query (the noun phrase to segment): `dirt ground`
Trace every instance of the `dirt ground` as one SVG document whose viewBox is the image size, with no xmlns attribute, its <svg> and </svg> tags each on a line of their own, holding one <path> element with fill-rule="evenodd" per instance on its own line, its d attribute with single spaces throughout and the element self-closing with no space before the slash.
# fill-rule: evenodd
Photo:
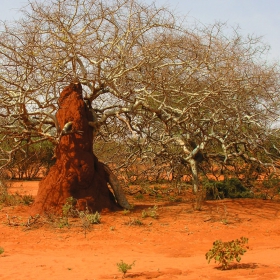
<svg viewBox="0 0 280 280">
<path fill-rule="evenodd" d="M 245 199 L 210 201 L 204 203 L 201 211 L 193 211 L 192 202 L 186 199 L 178 204 L 166 199 L 158 200 L 152 197 L 146 197 L 141 200 L 137 200 L 132 196 L 128 196 L 129 201 L 135 205 L 134 211 L 128 212 L 121 211 L 112 213 L 106 212 L 101 212 L 101 223 L 93 226 L 85 235 L 84 229 L 75 222 L 72 226 L 60 228 L 53 226 L 47 219 L 40 218 L 37 227 L 34 223 L 30 228 L 26 226 L 28 219 L 28 206 L 3 207 L 0 211 L 0 247 L 4 248 L 4 253 L 0 255 L 0 280 L 76 279 L 82 280 L 105 279 L 121 279 L 122 275 L 118 270 L 117 264 L 122 260 L 130 265 L 135 260 L 135 264 L 126 275 L 126 279 L 158 279 L 162 280 L 183 279 L 280 279 L 280 203 L 276 201 Z M 213 241 L 220 239 L 225 242 L 242 236 L 249 238 L 249 248 L 242 258 L 240 263 L 233 263 L 228 270 L 222 271 L 217 264 L 212 261 L 208 264 L 205 258 L 205 254 L 212 246 Z M 13 184 L 9 191 L 24 194 L 36 195 L 39 182 L 19 182 Z M 158 205 L 158 219 L 148 217 L 142 219 L 142 211 Z M 141 221 L 144 225 L 134 225 L 135 221 Z M 7 217 L 10 219 L 10 226 Z"/>
</svg>

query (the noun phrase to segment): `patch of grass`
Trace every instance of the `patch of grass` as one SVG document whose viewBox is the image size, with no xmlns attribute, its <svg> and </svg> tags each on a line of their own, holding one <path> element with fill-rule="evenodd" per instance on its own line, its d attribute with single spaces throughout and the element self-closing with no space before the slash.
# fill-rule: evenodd
<svg viewBox="0 0 280 280">
<path fill-rule="evenodd" d="M 86 214 L 86 218 L 89 220 L 90 224 L 97 224 L 101 223 L 101 216 L 99 212 L 97 211 L 94 213 L 92 213 Z"/>
<path fill-rule="evenodd" d="M 136 200 L 143 200 L 144 199 L 144 195 L 141 193 L 136 194 L 134 197 Z"/>
<path fill-rule="evenodd" d="M 146 210 L 143 210 L 142 213 L 142 218 L 150 217 L 156 219 L 157 219 L 159 215 L 158 214 L 158 206 L 156 205 L 153 207 L 151 207 Z"/>
<path fill-rule="evenodd" d="M 59 219 L 57 224 L 58 228 L 70 227 L 68 226 L 70 226 L 69 221 L 67 217 L 62 217 L 60 218 Z"/>
<path fill-rule="evenodd" d="M 0 204 L 2 204 L 5 206 L 14 206 L 20 204 L 20 196 L 17 194 L 9 194 L 8 191 L 9 185 L 4 181 L 0 180 Z"/>
<path fill-rule="evenodd" d="M 131 213 L 131 211 L 127 209 L 124 209 L 123 211 L 123 215 L 127 215 Z"/>
<path fill-rule="evenodd" d="M 137 218 L 132 218 L 134 219 L 129 219 L 129 221 L 125 222 L 125 225 L 134 226 L 143 226 L 144 224 L 141 220 Z"/>
<path fill-rule="evenodd" d="M 10 186 L 5 182 L 6 181 L 0 180 L 0 204 L 2 204 L 4 206 L 13 206 L 22 204 L 27 205 L 29 205 L 33 203 L 34 199 L 32 195 L 21 195 L 17 193 L 13 194 L 9 194 L 8 190 Z"/>
<path fill-rule="evenodd" d="M 212 258 L 213 259 L 221 265 L 222 270 L 228 269 L 229 265 L 230 262 L 234 261 L 234 258 L 239 263 L 241 259 L 240 255 L 244 255 L 244 254 L 247 250 L 245 249 L 249 248 L 244 244 L 248 244 L 248 238 L 244 237 L 242 237 L 239 239 L 233 240 L 229 242 L 222 242 L 221 240 L 217 240 L 213 243 L 213 247 L 207 252 L 205 256 L 208 261 L 209 264 Z"/>
<path fill-rule="evenodd" d="M 31 195 L 23 195 L 22 198 L 22 202 L 23 204 L 29 206 L 27 205 L 31 205 L 34 201 L 34 197 Z"/>
<path fill-rule="evenodd" d="M 177 203 L 182 202 L 182 198 L 180 197 L 174 196 L 170 195 L 172 196 L 168 196 L 168 200 L 171 202 L 176 202 L 174 203 L 179 202 Z"/>
</svg>

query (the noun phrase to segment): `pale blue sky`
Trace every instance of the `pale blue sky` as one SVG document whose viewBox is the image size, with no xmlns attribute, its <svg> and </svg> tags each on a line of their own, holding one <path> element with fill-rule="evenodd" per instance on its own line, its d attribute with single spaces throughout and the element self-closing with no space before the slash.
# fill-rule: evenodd
<svg viewBox="0 0 280 280">
<path fill-rule="evenodd" d="M 204 24 L 210 24 L 218 21 L 227 22 L 227 24 L 234 27 L 239 26 L 241 29 L 242 34 L 253 34 L 257 36 L 263 36 L 263 41 L 271 46 L 269 59 L 280 61 L 280 0 L 154 0 L 142 0 L 142 2 L 150 3 L 155 2 L 159 6 L 164 5 L 176 10 L 179 13 L 187 15 L 190 22 L 195 19 Z M 18 9 L 28 2 L 25 0 L 1 0 L 1 20 L 11 20 L 19 17 Z"/>
</svg>

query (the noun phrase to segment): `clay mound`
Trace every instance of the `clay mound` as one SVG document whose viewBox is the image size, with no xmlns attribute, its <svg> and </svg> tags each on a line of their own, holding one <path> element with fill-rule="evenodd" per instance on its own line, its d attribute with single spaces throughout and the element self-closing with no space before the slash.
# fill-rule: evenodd
<svg viewBox="0 0 280 280">
<path fill-rule="evenodd" d="M 71 129 L 66 133 L 62 132 L 56 151 L 56 162 L 47 175 L 40 183 L 37 196 L 31 210 L 31 215 L 40 214 L 47 212 L 58 213 L 60 212 L 68 197 L 74 197 L 78 202 L 78 208 L 83 211 L 87 206 L 90 211 L 100 211 L 104 209 L 115 210 L 120 208 L 107 185 L 106 173 L 104 169 L 104 165 L 100 163 L 92 151 L 93 143 L 93 128 L 87 123 L 92 120 L 92 115 L 85 103 L 82 96 L 82 87 L 80 83 L 76 84 L 72 83 L 63 90 L 58 101 L 59 107 L 56 117 L 61 131 L 67 123 L 71 122 Z"/>
</svg>

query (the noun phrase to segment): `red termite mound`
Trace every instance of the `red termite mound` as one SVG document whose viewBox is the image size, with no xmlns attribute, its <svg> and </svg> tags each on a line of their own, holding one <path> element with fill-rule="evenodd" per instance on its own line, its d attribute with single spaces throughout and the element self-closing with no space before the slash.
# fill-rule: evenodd
<svg viewBox="0 0 280 280">
<path fill-rule="evenodd" d="M 66 202 L 67 198 L 72 197 L 77 199 L 77 205 L 80 210 L 84 210 L 87 206 L 90 211 L 100 211 L 104 209 L 115 210 L 119 209 L 119 205 L 117 204 L 113 195 L 107 186 L 108 176 L 104 169 L 104 165 L 98 161 L 92 150 L 93 142 L 93 128 L 87 123 L 92 120 L 92 114 L 82 98 L 82 87 L 80 83 L 76 84 L 72 83 L 62 91 L 58 101 L 59 109 L 56 115 L 59 127 L 62 129 L 66 123 L 72 122 L 72 127 L 70 133 L 61 136 L 56 151 L 56 163 L 50 170 L 48 174 L 40 183 L 37 196 L 34 203 L 31 208 L 31 215 L 40 214 L 46 212 L 59 213 L 62 211 L 62 207 Z"/>
</svg>

